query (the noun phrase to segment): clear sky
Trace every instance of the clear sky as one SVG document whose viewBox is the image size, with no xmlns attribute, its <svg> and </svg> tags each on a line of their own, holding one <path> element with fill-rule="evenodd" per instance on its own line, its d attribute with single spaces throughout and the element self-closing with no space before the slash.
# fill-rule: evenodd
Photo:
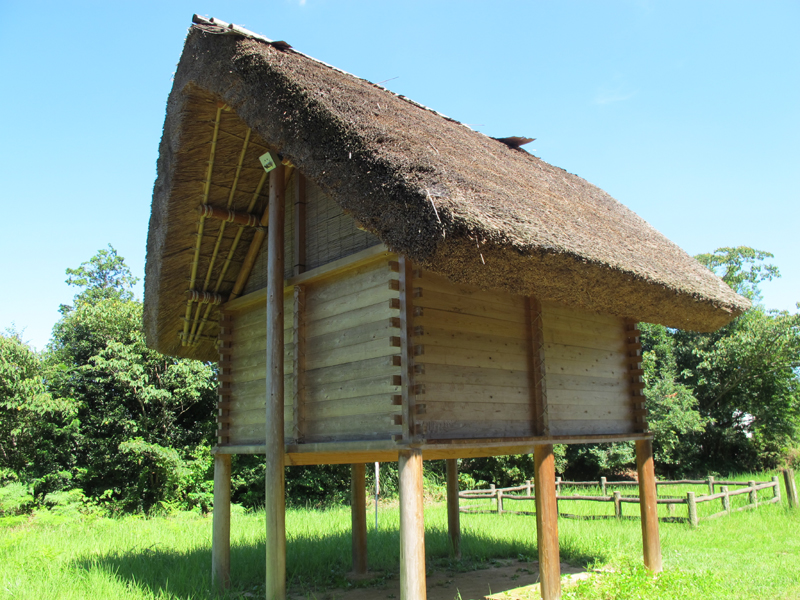
<svg viewBox="0 0 800 600">
<path fill-rule="evenodd" d="M 774 253 L 783 278 L 763 286 L 766 307 L 794 311 L 800 296 L 800 8 L 798 1 L 652 1 L 476 2 L 335 2 L 331 0 L 38 2 L 34 0 L 0 0 L 3 25 L 0 35 L 0 142 L 0 201 L 5 223 L 0 239 L 0 330 L 14 324 L 37 349 L 46 346 L 61 303 L 69 303 L 75 291 L 64 283 L 66 268 L 77 266 L 110 242 L 139 277 L 143 277 L 148 220 L 158 147 L 172 77 L 193 12 L 237 23 L 342 69 L 390 88 L 494 137 L 517 135 L 538 138 L 526 148 L 536 155 L 603 188 L 693 255 L 723 246 L 746 245 Z"/>
</svg>

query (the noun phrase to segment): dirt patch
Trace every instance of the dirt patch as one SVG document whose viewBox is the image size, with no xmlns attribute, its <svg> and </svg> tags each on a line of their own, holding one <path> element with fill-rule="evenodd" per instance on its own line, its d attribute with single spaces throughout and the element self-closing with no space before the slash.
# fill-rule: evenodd
<svg viewBox="0 0 800 600">
<path fill-rule="evenodd" d="M 447 570 L 437 571 L 427 576 L 427 600 L 482 600 L 486 598 L 493 600 L 531 600 L 540 598 L 537 582 L 539 578 L 538 561 L 526 562 L 510 560 L 496 562 L 492 567 L 469 572 L 462 572 Z M 347 589 L 333 589 L 322 592 L 298 595 L 290 595 L 290 600 L 372 600 L 399 599 L 399 579 L 394 578 L 382 582 L 376 586 Z M 568 575 L 575 577 L 585 573 L 584 569 L 577 568 L 565 563 L 561 563 L 562 577 Z"/>
</svg>

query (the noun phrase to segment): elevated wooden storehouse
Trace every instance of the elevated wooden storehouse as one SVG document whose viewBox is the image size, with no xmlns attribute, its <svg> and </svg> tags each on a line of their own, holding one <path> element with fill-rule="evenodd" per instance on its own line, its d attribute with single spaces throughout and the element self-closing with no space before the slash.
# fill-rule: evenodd
<svg viewBox="0 0 800 600">
<path fill-rule="evenodd" d="M 145 286 L 145 323 L 149 345 L 168 354 L 220 362 L 219 435 L 216 451 L 213 570 L 219 584 L 228 582 L 230 454 L 265 454 L 267 467 L 267 597 L 285 597 L 284 465 L 347 463 L 354 464 L 354 569 L 365 570 L 364 462 L 400 461 L 402 599 L 425 598 L 421 460 L 448 459 L 450 484 L 454 483 L 456 458 L 533 452 L 536 466 L 537 526 L 543 597 L 560 595 L 553 444 L 636 440 L 640 480 L 645 564 L 660 570 L 651 440 L 643 403 L 637 321 L 701 331 L 716 330 L 747 308 L 748 302 L 604 191 L 517 148 L 518 139 L 494 140 L 416 103 L 242 28 L 195 16 L 169 97 L 151 216 Z M 457 552 L 457 497 L 451 492 L 451 536 Z"/>
</svg>

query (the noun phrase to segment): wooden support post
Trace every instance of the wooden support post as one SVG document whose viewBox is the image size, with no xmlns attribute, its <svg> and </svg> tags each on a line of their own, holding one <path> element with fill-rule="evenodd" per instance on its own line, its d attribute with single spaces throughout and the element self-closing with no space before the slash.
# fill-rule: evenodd
<svg viewBox="0 0 800 600">
<path fill-rule="evenodd" d="M 714 494 L 715 484 L 715 480 L 714 476 L 708 476 L 708 485 L 709 495 L 713 495 Z"/>
<path fill-rule="evenodd" d="M 643 542 L 643 557 L 646 568 L 653 572 L 657 573 L 662 571 L 662 561 L 660 545 L 657 506 L 657 493 L 654 470 L 652 440 L 637 440 L 635 444 L 639 485 L 640 510 Z"/>
<path fill-rule="evenodd" d="M 695 497 L 695 493 L 691 491 L 687 493 L 688 519 L 692 527 L 695 528 L 698 526 L 699 522 Z"/>
<path fill-rule="evenodd" d="M 525 480 L 526 494 L 527 497 L 531 497 L 532 493 L 532 489 L 531 480 Z"/>
<path fill-rule="evenodd" d="M 294 258 L 293 273 L 296 276 L 306 271 L 306 182 L 305 178 L 299 170 L 295 170 L 295 192 L 294 217 L 293 254 Z"/>
<path fill-rule="evenodd" d="M 265 455 L 266 459 L 265 486 L 266 540 L 266 600 L 286 600 L 286 548 L 285 515 L 284 462 L 285 447 L 284 440 L 284 220 L 285 211 L 284 190 L 284 167 L 280 164 L 270 174 L 267 285 L 267 301 L 266 378 L 267 382 Z"/>
<path fill-rule="evenodd" d="M 497 490 L 496 503 L 496 511 L 498 515 L 502 514 L 503 510 L 503 491 L 501 490 Z"/>
<path fill-rule="evenodd" d="M 755 488 L 756 482 L 752 480 L 748 481 L 748 486 L 750 489 L 748 496 L 749 496 L 749 504 L 755 507 L 758 503 L 757 491 Z"/>
<path fill-rule="evenodd" d="M 729 515 L 731 512 L 730 497 L 728 494 L 728 486 L 721 486 L 721 492 L 725 495 L 721 498 L 722 502 L 722 507 Z"/>
<path fill-rule="evenodd" d="M 617 491 L 613 491 L 614 504 L 615 516 L 617 519 L 621 519 L 622 513 L 621 492 Z"/>
<path fill-rule="evenodd" d="M 367 534 L 366 511 L 366 464 L 351 464 L 351 511 L 352 533 L 352 570 L 357 575 L 365 575 L 367 571 Z"/>
<path fill-rule="evenodd" d="M 602 495 L 606 495 L 607 482 L 607 478 L 605 477 L 601 477 L 600 480 L 601 493 Z"/>
<path fill-rule="evenodd" d="M 230 492 L 231 474 L 231 454 L 215 454 L 214 459 L 213 518 L 212 541 L 212 584 L 219 592 L 228 589 L 230 585 Z"/>
<path fill-rule="evenodd" d="M 773 496 L 778 504 L 782 503 L 781 502 L 781 496 L 780 485 L 778 476 L 771 476 L 771 480 L 773 484 Z"/>
<path fill-rule="evenodd" d="M 400 600 L 426 600 L 426 582 L 424 530 L 422 453 L 418 447 L 399 451 L 400 532 Z"/>
<path fill-rule="evenodd" d="M 293 315 L 293 356 L 292 391 L 293 437 L 295 443 L 303 443 L 305 435 L 305 397 L 306 362 L 305 285 L 295 285 L 294 290 Z"/>
<path fill-rule="evenodd" d="M 784 469 L 783 472 L 787 496 L 787 500 L 790 508 L 798 508 L 798 494 L 793 469 Z"/>
<path fill-rule="evenodd" d="M 460 533 L 459 494 L 458 474 L 457 459 L 446 459 L 446 475 L 447 497 L 448 523 L 448 532 L 451 554 L 455 559 L 460 560 L 461 556 L 460 541 L 461 537 Z"/>
<path fill-rule="evenodd" d="M 552 444 L 534 446 L 535 498 L 540 579 L 540 589 L 543 600 L 557 600 L 561 597 L 559 548 L 558 537 L 558 518 L 556 498 L 555 471 L 553 448 Z"/>
</svg>

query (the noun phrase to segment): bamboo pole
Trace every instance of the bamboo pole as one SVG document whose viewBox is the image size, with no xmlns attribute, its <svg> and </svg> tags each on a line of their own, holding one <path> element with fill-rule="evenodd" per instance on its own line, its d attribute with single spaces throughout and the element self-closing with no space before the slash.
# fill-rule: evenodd
<svg viewBox="0 0 800 600">
<path fill-rule="evenodd" d="M 636 451 L 639 486 L 639 498 L 643 545 L 643 557 L 646 568 L 653 572 L 657 573 L 662 571 L 662 565 L 657 508 L 657 495 L 653 459 L 652 440 L 637 440 L 635 445 Z"/>
<path fill-rule="evenodd" d="M 270 173 L 269 220 L 273 225 L 269 228 L 268 250 L 266 319 L 267 323 L 266 360 L 267 393 L 266 404 L 266 460 L 265 483 L 266 541 L 266 600 L 286 600 L 286 553 L 284 475 L 284 299 L 284 168 L 280 165 Z"/>
<path fill-rule="evenodd" d="M 362 463 L 351 464 L 351 512 L 352 534 L 352 570 L 357 575 L 366 575 L 368 567 L 367 554 L 366 494 L 366 465 Z"/>
<path fill-rule="evenodd" d="M 448 515 L 448 532 L 451 554 L 457 560 L 461 560 L 461 552 L 460 543 L 461 539 L 460 528 L 459 503 L 458 488 L 458 472 L 457 459 L 446 459 L 446 466 L 447 505 Z"/>
<path fill-rule="evenodd" d="M 534 446 L 535 498 L 540 579 L 541 583 L 540 588 L 543 600 L 558 600 L 561 596 L 558 532 L 554 457 L 552 444 Z"/>
<path fill-rule="evenodd" d="M 209 158 L 206 175 L 206 180 L 201 204 L 206 204 L 208 199 L 213 170 L 217 142 L 221 118 L 221 114 L 224 107 L 224 103 L 218 103 L 217 108 Z M 195 289 L 195 285 L 199 262 L 200 250 L 201 248 L 205 217 L 201 215 L 199 221 L 194 253 L 191 269 L 189 289 Z M 189 344 L 189 330 L 193 300 L 189 297 L 186 307 L 182 340 L 182 345 L 185 346 Z"/>
<path fill-rule="evenodd" d="M 400 532 L 400 600 L 426 600 L 426 580 L 424 534 L 422 452 L 418 447 L 399 451 Z"/>
<path fill-rule="evenodd" d="M 212 584 L 219 591 L 224 591 L 230 587 L 230 494 L 231 472 L 231 455 L 217 454 L 214 457 L 214 470 L 212 542 Z"/>
</svg>

